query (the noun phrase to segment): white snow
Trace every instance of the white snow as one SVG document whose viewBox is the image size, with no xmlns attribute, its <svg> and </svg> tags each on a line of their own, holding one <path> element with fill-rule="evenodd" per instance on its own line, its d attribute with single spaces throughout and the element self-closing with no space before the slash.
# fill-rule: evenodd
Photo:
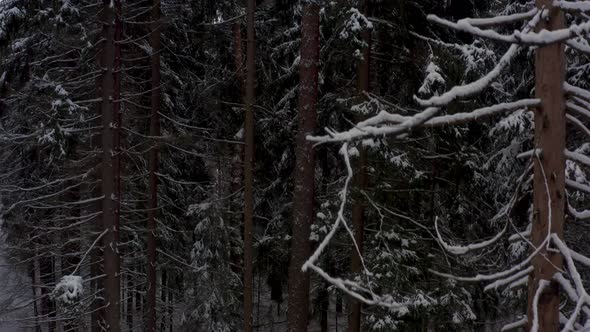
<svg viewBox="0 0 590 332">
<path fill-rule="evenodd" d="M 441 72 L 440 67 L 435 64 L 434 62 L 430 61 L 426 69 L 426 76 L 423 83 L 418 91 L 421 94 L 430 94 L 434 93 L 433 88 L 436 84 L 438 84 L 443 87 L 446 82 L 442 75 L 439 73 Z"/>
<path fill-rule="evenodd" d="M 75 303 L 80 299 L 84 292 L 82 276 L 70 275 L 66 275 L 57 283 L 54 289 L 51 294 L 51 298 L 60 303 L 69 305 Z"/>
</svg>

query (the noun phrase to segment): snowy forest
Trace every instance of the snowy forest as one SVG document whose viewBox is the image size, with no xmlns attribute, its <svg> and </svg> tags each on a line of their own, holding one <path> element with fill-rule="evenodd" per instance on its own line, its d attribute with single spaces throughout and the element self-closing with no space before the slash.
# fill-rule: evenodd
<svg viewBox="0 0 590 332">
<path fill-rule="evenodd" d="M 213 332 L 444 331 L 590 331 L 590 240 L 590 92 L 590 0 L 0 0 L 0 331 L 64 332 L 69 331 L 209 331 Z"/>
</svg>

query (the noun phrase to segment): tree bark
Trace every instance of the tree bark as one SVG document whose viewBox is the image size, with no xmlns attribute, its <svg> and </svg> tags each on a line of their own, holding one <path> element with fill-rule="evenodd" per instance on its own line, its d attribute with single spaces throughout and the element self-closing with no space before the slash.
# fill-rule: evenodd
<svg viewBox="0 0 590 332">
<path fill-rule="evenodd" d="M 245 131 L 244 136 L 245 140 L 244 167 L 244 234 L 243 281 L 244 285 L 243 312 L 243 330 L 246 332 L 252 332 L 253 294 L 253 226 L 254 204 L 253 181 L 254 145 L 254 119 L 253 108 L 255 101 L 255 81 L 256 77 L 255 52 L 255 23 L 254 19 L 255 11 L 255 0 L 248 0 L 247 7 L 247 75 L 245 103 L 246 104 L 245 123 Z"/>
<path fill-rule="evenodd" d="M 361 254 L 363 253 L 365 215 L 364 200 L 360 192 L 366 190 L 368 184 L 367 167 L 367 150 L 361 143 L 358 148 L 359 150 L 359 159 L 357 160 L 356 175 L 354 178 L 354 184 L 358 191 L 352 209 L 352 223 L 355 231 L 354 235 L 355 241 Z M 359 64 L 358 69 L 358 86 L 359 102 L 366 99 L 363 93 L 370 91 L 370 66 L 372 37 L 370 29 L 364 29 L 361 33 L 362 41 L 366 44 L 362 51 L 362 59 Z M 351 304 L 348 326 L 348 332 L 360 332 L 362 319 L 361 314 L 361 303 L 357 300 L 350 298 Z M 351 272 L 355 275 L 362 271 L 361 257 L 353 247 L 351 259 Z M 361 10 L 364 15 L 368 10 L 368 1 L 364 0 L 361 5 Z M 358 121 L 362 120 L 359 115 Z"/>
<path fill-rule="evenodd" d="M 114 138 L 113 171 L 115 183 L 114 184 L 114 221 L 116 229 L 120 231 L 121 189 L 121 129 L 122 125 L 121 102 L 121 95 L 122 73 L 121 68 L 122 58 L 121 48 L 122 34 L 122 26 L 121 17 L 122 13 L 121 0 L 114 0 L 115 8 L 115 49 L 114 70 L 113 74 L 115 87 L 113 105 L 113 120 L 114 118 L 113 134 Z M 116 238 L 118 244 L 120 241 L 120 232 L 116 231 Z M 120 271 L 120 259 L 118 259 L 117 271 Z"/>
<path fill-rule="evenodd" d="M 158 181 L 157 177 L 159 148 L 157 142 L 155 142 L 149 152 L 149 188 L 150 196 L 147 226 L 148 230 L 147 239 L 147 297 L 146 301 L 147 309 L 147 332 L 156 332 L 157 325 L 156 296 L 157 279 L 156 234 L 157 229 L 156 220 L 158 205 Z M 161 26 L 160 17 L 161 5 L 159 0 L 152 0 L 152 16 L 151 39 L 152 54 L 151 59 L 152 81 L 151 106 L 150 135 L 152 138 L 160 136 L 159 114 L 161 102 L 161 74 L 160 67 L 161 34 L 160 30 Z"/>
<path fill-rule="evenodd" d="M 534 209 L 532 235 L 532 241 L 535 246 L 539 246 L 549 234 L 553 233 L 562 238 L 563 232 L 565 193 L 565 99 L 563 89 L 565 74 L 565 56 L 563 42 L 537 48 L 536 54 L 536 96 L 542 100 L 541 106 L 535 111 L 535 149 L 541 149 L 540 158 L 534 158 Z M 553 276 L 562 265 L 562 254 L 544 249 L 532 260 L 534 270 L 529 279 L 528 285 L 528 323 L 527 330 L 531 329 L 534 317 L 533 312 L 534 299 L 541 282 L 549 283 L 540 296 L 538 302 L 538 313 L 539 331 L 559 331 L 559 285 L 553 280 Z M 557 30 L 566 27 L 563 13 L 554 6 L 552 0 L 536 0 L 537 7 L 549 9 L 549 16 L 541 21 L 537 29 Z"/>
<path fill-rule="evenodd" d="M 318 98 L 318 71 L 320 35 L 319 30 L 319 5 L 312 2 L 306 2 L 303 10 L 302 25 L 299 94 L 298 126 L 299 126 L 296 142 L 296 163 L 294 175 L 293 217 L 292 226 L 291 253 L 289 267 L 288 329 L 290 331 L 307 331 L 309 310 L 309 275 L 302 272 L 301 268 L 310 255 L 311 246 L 309 241 L 310 227 L 314 219 L 315 154 L 313 148 L 313 144 L 306 139 L 307 135 L 313 134 L 316 128 L 316 114 Z"/>
<path fill-rule="evenodd" d="M 105 298 L 106 303 L 105 318 L 108 331 L 116 332 L 120 331 L 120 290 L 119 273 L 118 234 L 119 230 L 116 224 L 114 203 L 113 199 L 115 182 L 113 165 L 114 133 L 112 126 L 114 121 L 115 81 L 114 77 L 115 65 L 115 23 L 116 17 L 115 8 L 110 6 L 111 0 L 104 0 L 102 21 L 104 42 L 101 57 L 101 65 L 103 72 L 101 83 L 101 91 L 102 101 L 101 105 L 102 133 L 102 162 L 101 166 L 102 176 L 101 186 L 103 198 L 102 203 L 102 211 L 103 227 L 107 231 L 103 239 L 104 248 Z"/>
</svg>

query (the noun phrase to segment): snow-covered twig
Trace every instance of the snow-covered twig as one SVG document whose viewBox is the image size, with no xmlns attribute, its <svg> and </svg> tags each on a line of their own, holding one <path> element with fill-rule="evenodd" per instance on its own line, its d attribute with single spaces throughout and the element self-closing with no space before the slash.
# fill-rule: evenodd
<svg viewBox="0 0 590 332">
<path fill-rule="evenodd" d="M 525 326 L 527 324 L 528 320 L 526 316 L 525 316 L 520 319 L 514 322 L 507 324 L 502 327 L 501 332 L 504 332 L 517 329 L 518 328 Z"/>
<path fill-rule="evenodd" d="M 538 255 L 545 245 L 549 242 L 549 238 L 545 238 L 541 244 L 525 259 L 519 263 L 511 267 L 510 269 L 495 273 L 489 274 L 478 274 L 473 277 L 462 277 L 456 276 L 451 274 L 443 273 L 430 269 L 429 271 L 435 275 L 459 281 L 471 282 L 488 281 L 496 280 L 502 278 L 509 276 L 520 271 L 525 267 L 527 267 L 535 256 Z"/>
<path fill-rule="evenodd" d="M 582 107 L 571 102 L 567 102 L 566 104 L 566 108 L 576 113 L 584 116 L 589 119 L 590 119 L 590 111 Z"/>
<path fill-rule="evenodd" d="M 336 278 L 332 277 L 322 269 L 315 264 L 336 233 L 340 225 L 346 223 L 344 211 L 347 202 L 347 198 L 349 191 L 349 186 L 353 176 L 348 150 L 348 143 L 344 143 L 340 151 L 344 159 L 347 170 L 347 176 L 345 180 L 345 185 L 340 193 L 341 199 L 340 207 L 337 216 L 336 220 L 330 231 L 318 246 L 314 252 L 302 267 L 302 271 L 306 272 L 309 268 L 314 271 L 328 282 L 340 289 L 352 297 L 368 305 L 379 305 L 393 309 L 404 308 L 405 305 L 393 301 L 390 297 L 384 298 L 374 294 L 372 290 L 363 288 L 358 284 L 349 280 L 344 280 L 340 278 Z M 371 298 L 367 298 L 354 289 L 363 290 L 370 294 Z M 358 254 L 362 258 L 361 253 L 355 241 L 354 244 Z M 361 261 L 367 275 L 370 274 L 363 262 Z M 354 242 L 354 236 L 351 236 Z"/>
<path fill-rule="evenodd" d="M 553 2 L 553 5 L 560 8 L 565 10 L 572 11 L 585 12 L 590 11 L 590 1 L 569 1 L 557 0 Z"/>
<path fill-rule="evenodd" d="M 462 98 L 469 97 L 479 93 L 491 84 L 495 79 L 499 77 L 502 71 L 510 64 L 521 48 L 522 47 L 514 43 L 502 57 L 497 65 L 488 73 L 486 75 L 475 81 L 464 85 L 455 86 L 448 91 L 439 96 L 434 96 L 429 99 L 425 100 L 415 97 L 416 102 L 423 107 L 440 107 L 445 106 L 457 99 Z"/>
<path fill-rule="evenodd" d="M 85 253 L 80 260 L 72 273 L 72 275 L 76 274 L 76 273 L 87 256 L 89 252 L 93 249 L 98 242 L 108 231 L 108 229 L 105 229 L 95 240 Z"/>
<path fill-rule="evenodd" d="M 579 24 L 572 24 L 567 28 L 550 31 L 546 30 L 542 30 L 538 32 L 524 31 L 516 31 L 508 36 L 489 29 L 481 29 L 469 23 L 467 19 L 460 20 L 455 23 L 441 18 L 435 15 L 427 15 L 429 20 L 436 23 L 455 30 L 468 33 L 472 35 L 486 38 L 498 41 L 514 44 L 543 45 L 547 45 L 566 41 L 574 37 L 588 33 L 590 30 L 590 22 L 586 22 Z"/>
<path fill-rule="evenodd" d="M 579 183 L 572 180 L 566 179 L 565 182 L 566 182 L 566 186 L 571 188 L 577 190 L 581 191 L 587 194 L 590 194 L 590 186 Z"/>
<path fill-rule="evenodd" d="M 463 255 L 471 251 L 483 249 L 497 242 L 505 233 L 507 229 L 508 225 L 507 223 L 501 231 L 495 236 L 492 239 L 478 243 L 466 245 L 467 246 L 456 246 L 450 245 L 444 241 L 439 231 L 438 226 L 438 215 L 435 219 L 435 229 L 438 242 L 443 246 L 445 250 L 455 255 Z"/>
<path fill-rule="evenodd" d="M 590 157 L 584 155 L 576 152 L 568 151 L 570 150 L 565 150 L 564 152 L 566 157 L 570 160 L 577 162 L 585 166 L 590 167 Z"/>
<path fill-rule="evenodd" d="M 539 10 L 537 8 L 533 8 L 527 12 L 508 15 L 502 15 L 489 18 L 466 18 L 461 20 L 472 26 L 479 26 L 477 27 L 500 25 L 512 23 L 530 19 L 536 15 Z"/>
<path fill-rule="evenodd" d="M 589 128 L 582 122 L 571 114 L 566 114 L 566 119 L 576 127 L 583 133 L 589 136 L 590 138 L 590 128 Z"/>
<path fill-rule="evenodd" d="M 503 103 L 477 109 L 471 112 L 458 113 L 449 115 L 435 116 L 440 110 L 439 108 L 428 108 L 424 111 L 413 116 L 405 116 L 397 114 L 393 114 L 383 111 L 376 115 L 368 119 L 358 123 L 355 127 L 347 131 L 338 133 L 325 129 L 330 135 L 320 136 L 307 136 L 308 140 L 320 143 L 333 142 L 343 142 L 361 139 L 367 137 L 382 136 L 386 135 L 395 137 L 421 127 L 430 128 L 434 128 L 467 123 L 516 109 L 534 107 L 540 104 L 540 99 L 524 99 L 519 101 Z"/>
<path fill-rule="evenodd" d="M 573 207 L 569 204 L 568 205 L 568 213 L 578 220 L 581 220 L 590 219 L 590 210 L 578 211 Z"/>
</svg>

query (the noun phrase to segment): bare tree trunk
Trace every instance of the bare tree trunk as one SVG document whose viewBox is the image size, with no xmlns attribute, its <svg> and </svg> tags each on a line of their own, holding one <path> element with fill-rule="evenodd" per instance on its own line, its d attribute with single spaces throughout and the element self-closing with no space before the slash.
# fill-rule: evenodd
<svg viewBox="0 0 590 332">
<path fill-rule="evenodd" d="M 159 148 L 157 143 L 154 144 L 149 152 L 149 187 L 150 197 L 147 226 L 148 230 L 147 239 L 147 304 L 147 332 L 156 332 L 157 325 L 156 297 L 157 278 L 156 235 L 157 228 L 156 222 L 156 218 L 158 206 L 158 199 L 157 195 L 158 187 L 158 181 L 157 177 Z M 152 55 L 151 59 L 152 79 L 151 110 L 150 133 L 151 138 L 160 136 L 159 114 L 161 102 L 161 74 L 160 70 L 161 30 L 160 13 L 161 9 L 160 0 L 153 0 L 152 5 L 152 18 L 151 37 Z"/>
<path fill-rule="evenodd" d="M 36 331 L 40 332 L 42 330 L 39 321 L 39 316 L 41 312 L 40 307 L 41 309 L 41 303 L 40 305 L 42 295 L 41 290 L 41 275 L 39 258 L 35 257 L 33 261 L 32 271 L 31 276 L 33 288 L 33 304 L 34 308 L 35 320 Z M 35 251 L 35 255 L 37 255 L 37 251 Z"/>
<path fill-rule="evenodd" d="M 165 331 L 166 327 L 168 310 L 167 309 L 167 305 L 168 305 L 166 300 L 167 296 L 169 293 L 167 289 L 168 283 L 168 277 L 166 269 L 162 269 L 161 273 L 160 292 L 160 298 L 164 306 L 163 311 L 162 309 L 163 314 L 161 318 L 159 331 Z"/>
<path fill-rule="evenodd" d="M 247 75 L 245 103 L 246 103 L 245 125 L 244 177 L 244 234 L 243 281 L 244 286 L 243 311 L 243 331 L 248 332 L 252 332 L 253 296 L 253 232 L 254 200 L 253 185 L 254 143 L 254 118 L 253 109 L 255 101 L 255 82 L 256 78 L 255 49 L 255 26 L 254 15 L 256 5 L 254 0 L 248 0 L 247 7 Z"/>
<path fill-rule="evenodd" d="M 360 192 L 366 190 L 368 182 L 367 169 L 367 150 L 361 143 L 359 149 L 359 159 L 357 163 L 356 175 L 354 179 L 354 184 L 359 192 L 354 202 L 352 209 L 352 223 L 355 231 L 354 238 L 362 256 L 364 241 L 364 231 L 365 215 L 364 200 Z M 359 101 L 365 99 L 364 93 L 370 91 L 370 66 L 371 56 L 372 32 L 368 29 L 364 29 L 361 34 L 363 42 L 367 45 L 362 50 L 363 57 L 358 66 L 358 85 Z M 350 299 L 351 303 L 350 308 L 351 312 L 349 317 L 348 328 L 348 332 L 360 332 L 362 319 L 361 314 L 361 304 L 358 300 Z M 353 248 L 351 260 L 351 272 L 356 275 L 362 271 L 361 258 L 355 249 Z M 368 0 L 363 0 L 361 7 L 363 14 L 367 14 L 368 8 Z"/>
<path fill-rule="evenodd" d="M 359 159 L 357 163 L 356 175 L 354 179 L 354 184 L 359 192 L 352 207 L 352 224 L 354 228 L 354 239 L 362 255 L 364 239 L 365 213 L 364 200 L 360 192 L 367 189 L 367 149 L 361 144 L 359 147 Z M 370 91 L 370 75 L 371 53 L 371 30 L 365 28 L 361 34 L 363 42 L 367 45 L 362 50 L 363 59 L 360 61 L 358 69 L 358 85 L 359 101 L 365 99 L 363 93 Z M 348 331 L 353 332 L 361 332 L 361 304 L 358 300 L 351 299 L 350 310 L 351 310 L 348 322 Z M 356 274 L 362 271 L 361 260 L 359 255 L 353 247 L 350 265 L 350 269 L 352 273 Z M 367 13 L 368 1 L 364 0 L 362 6 L 362 10 L 365 15 Z"/>
<path fill-rule="evenodd" d="M 291 254 L 289 268 L 288 328 L 289 331 L 307 331 L 309 317 L 309 275 L 301 271 L 302 266 L 309 257 L 311 248 L 309 240 L 310 232 L 310 227 L 314 219 L 315 153 L 313 149 L 313 144 L 306 139 L 307 135 L 313 134 L 316 128 L 316 113 L 318 98 L 318 73 L 319 51 L 319 5 L 308 1 L 304 6 L 302 22 L 301 50 L 299 91 L 298 122 L 299 128 L 296 143 L 296 163 L 294 175 L 293 217 L 292 224 Z"/>
<path fill-rule="evenodd" d="M 54 270 L 54 261 L 50 258 L 46 257 L 40 261 L 40 284 L 42 288 L 41 311 L 44 320 L 47 322 L 48 332 L 56 331 L 56 310 L 55 303 L 50 299 L 49 294 L 51 285 L 55 283 Z"/>
<path fill-rule="evenodd" d="M 105 296 L 106 305 L 105 318 L 108 331 L 116 332 L 120 331 L 120 290 L 119 273 L 118 234 L 119 230 L 116 224 L 115 211 L 113 199 L 114 193 L 114 175 L 112 154 L 114 147 L 114 134 L 112 126 L 113 122 L 115 91 L 115 81 L 114 77 L 115 63 L 115 23 L 116 17 L 115 8 L 110 6 L 111 0 L 104 0 L 102 23 L 104 43 L 101 56 L 101 66 L 103 70 L 101 85 L 101 91 L 102 101 L 101 105 L 102 133 L 102 177 L 101 186 L 103 198 L 102 203 L 102 212 L 103 226 L 107 233 L 103 236 L 104 250 Z"/>
<path fill-rule="evenodd" d="M 563 232 L 565 193 L 565 99 L 563 89 L 565 74 L 565 56 L 563 42 L 537 48 L 536 54 L 536 96 L 542 100 L 542 105 L 535 111 L 535 149 L 541 149 L 540 156 L 534 160 L 534 207 L 532 241 L 535 246 L 539 246 L 551 232 L 562 238 Z M 540 295 L 537 306 L 538 312 L 539 332 L 559 331 L 559 285 L 553 280 L 553 276 L 562 266 L 562 254 L 544 248 L 533 260 L 534 270 L 529 279 L 527 322 L 527 330 L 531 329 L 534 317 L 533 310 L 535 296 L 541 283 L 548 284 Z M 542 20 L 537 29 L 557 30 L 565 27 L 564 16 L 560 9 L 553 7 L 553 0 L 536 0 L 537 7 L 549 9 L 547 19 Z"/>
<path fill-rule="evenodd" d="M 122 28 L 121 15 L 122 15 L 121 0 L 114 0 L 115 8 L 115 49 L 114 70 L 113 75 L 115 85 L 113 107 L 113 114 L 114 124 L 113 129 L 114 152 L 113 157 L 114 191 L 114 220 L 116 229 L 120 231 L 121 189 L 121 129 L 122 125 L 121 102 L 121 86 L 122 82 L 121 63 L 122 62 L 121 55 Z M 120 232 L 116 231 L 116 240 L 118 244 L 120 241 Z M 117 271 L 120 271 L 120 258 L 118 261 Z"/>
</svg>

